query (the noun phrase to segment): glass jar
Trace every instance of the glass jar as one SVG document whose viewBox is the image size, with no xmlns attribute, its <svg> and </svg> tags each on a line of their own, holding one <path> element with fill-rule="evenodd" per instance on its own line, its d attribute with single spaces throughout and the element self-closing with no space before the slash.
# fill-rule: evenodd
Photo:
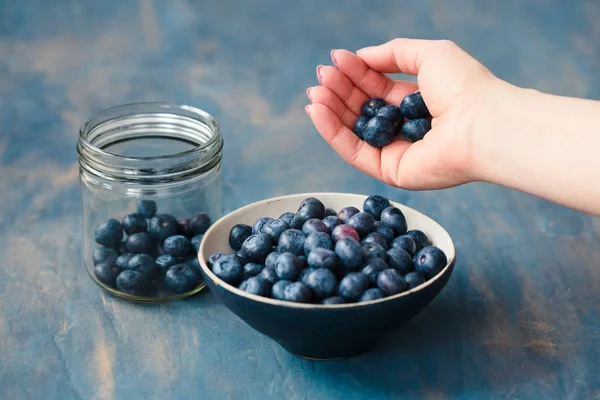
<svg viewBox="0 0 600 400">
<path fill-rule="evenodd" d="M 190 106 L 160 103 L 140 103 L 119 106 L 100 112 L 81 126 L 78 144 L 80 181 L 82 205 L 84 258 L 86 270 L 95 283 L 112 294 L 132 301 L 153 302 L 181 299 L 196 293 L 206 287 L 199 273 L 197 251 L 202 235 L 211 223 L 221 216 L 221 164 L 223 141 L 216 118 L 201 110 Z"/>
</svg>

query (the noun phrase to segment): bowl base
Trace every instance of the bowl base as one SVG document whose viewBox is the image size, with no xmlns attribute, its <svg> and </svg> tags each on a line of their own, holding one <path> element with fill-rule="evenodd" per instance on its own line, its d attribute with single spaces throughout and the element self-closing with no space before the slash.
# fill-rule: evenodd
<svg viewBox="0 0 600 400">
<path fill-rule="evenodd" d="M 335 349 L 329 349 L 326 351 L 305 351 L 300 351 L 301 349 L 295 346 L 287 346 L 280 344 L 281 347 L 293 355 L 307 360 L 316 361 L 334 361 L 346 359 L 361 355 L 374 347 L 375 342 L 370 341 L 366 344 L 362 344 L 357 346 L 347 347 Z"/>
</svg>

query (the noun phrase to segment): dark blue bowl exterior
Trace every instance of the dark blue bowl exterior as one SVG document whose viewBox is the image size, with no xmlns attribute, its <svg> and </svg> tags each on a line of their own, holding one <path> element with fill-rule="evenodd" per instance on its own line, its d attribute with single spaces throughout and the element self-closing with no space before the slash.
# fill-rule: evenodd
<svg viewBox="0 0 600 400">
<path fill-rule="evenodd" d="M 434 299 L 447 283 L 454 267 L 455 260 L 441 275 L 427 286 L 411 294 L 377 303 L 351 307 L 330 307 L 298 308 L 266 303 L 242 296 L 232 292 L 220 285 L 216 285 L 211 278 L 202 271 L 204 278 L 212 292 L 233 312 L 257 331 L 273 339 L 289 352 L 302 357 L 317 359 L 332 359 L 350 357 L 366 351 L 383 336 L 398 329 L 423 309 Z"/>
</svg>

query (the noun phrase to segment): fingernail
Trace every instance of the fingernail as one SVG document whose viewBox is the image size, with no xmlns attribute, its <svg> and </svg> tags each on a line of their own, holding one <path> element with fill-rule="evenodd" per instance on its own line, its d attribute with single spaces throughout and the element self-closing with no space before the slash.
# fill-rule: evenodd
<svg viewBox="0 0 600 400">
<path fill-rule="evenodd" d="M 311 87 L 307 89 L 306 94 L 310 101 L 312 102 L 312 99 L 310 93 L 312 89 L 312 87 Z"/>
<path fill-rule="evenodd" d="M 321 70 L 323 66 L 324 65 L 321 65 L 317 66 L 316 70 L 319 83 L 323 84 L 322 83 L 322 81 Z"/>
<path fill-rule="evenodd" d="M 332 50 L 331 51 L 331 58 L 333 63 L 337 66 L 337 60 L 336 62 L 335 55 L 336 49 Z"/>
<path fill-rule="evenodd" d="M 374 46 L 367 46 L 369 47 L 362 48 L 356 51 L 357 55 L 359 52 L 368 51 L 376 47 Z"/>
<path fill-rule="evenodd" d="M 305 107 L 305 111 L 309 117 L 310 115 L 310 105 L 306 105 Z"/>
</svg>

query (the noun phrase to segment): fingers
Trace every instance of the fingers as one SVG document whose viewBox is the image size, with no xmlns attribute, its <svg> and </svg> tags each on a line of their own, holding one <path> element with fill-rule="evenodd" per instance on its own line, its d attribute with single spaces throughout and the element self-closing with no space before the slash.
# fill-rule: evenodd
<svg viewBox="0 0 600 400">
<path fill-rule="evenodd" d="M 312 87 L 307 90 L 307 95 L 312 104 L 322 104 L 328 107 L 342 122 L 347 128 L 353 129 L 355 123 L 358 117 L 354 112 L 347 108 L 345 104 L 328 88 L 321 86 L 315 86 L 317 87 Z"/>
<path fill-rule="evenodd" d="M 349 109 L 357 115 L 360 115 L 362 106 L 369 98 L 366 94 L 356 87 L 341 71 L 334 67 L 328 66 L 318 66 L 317 71 L 318 79 L 321 84 L 331 90 L 346 106 Z"/>
</svg>

